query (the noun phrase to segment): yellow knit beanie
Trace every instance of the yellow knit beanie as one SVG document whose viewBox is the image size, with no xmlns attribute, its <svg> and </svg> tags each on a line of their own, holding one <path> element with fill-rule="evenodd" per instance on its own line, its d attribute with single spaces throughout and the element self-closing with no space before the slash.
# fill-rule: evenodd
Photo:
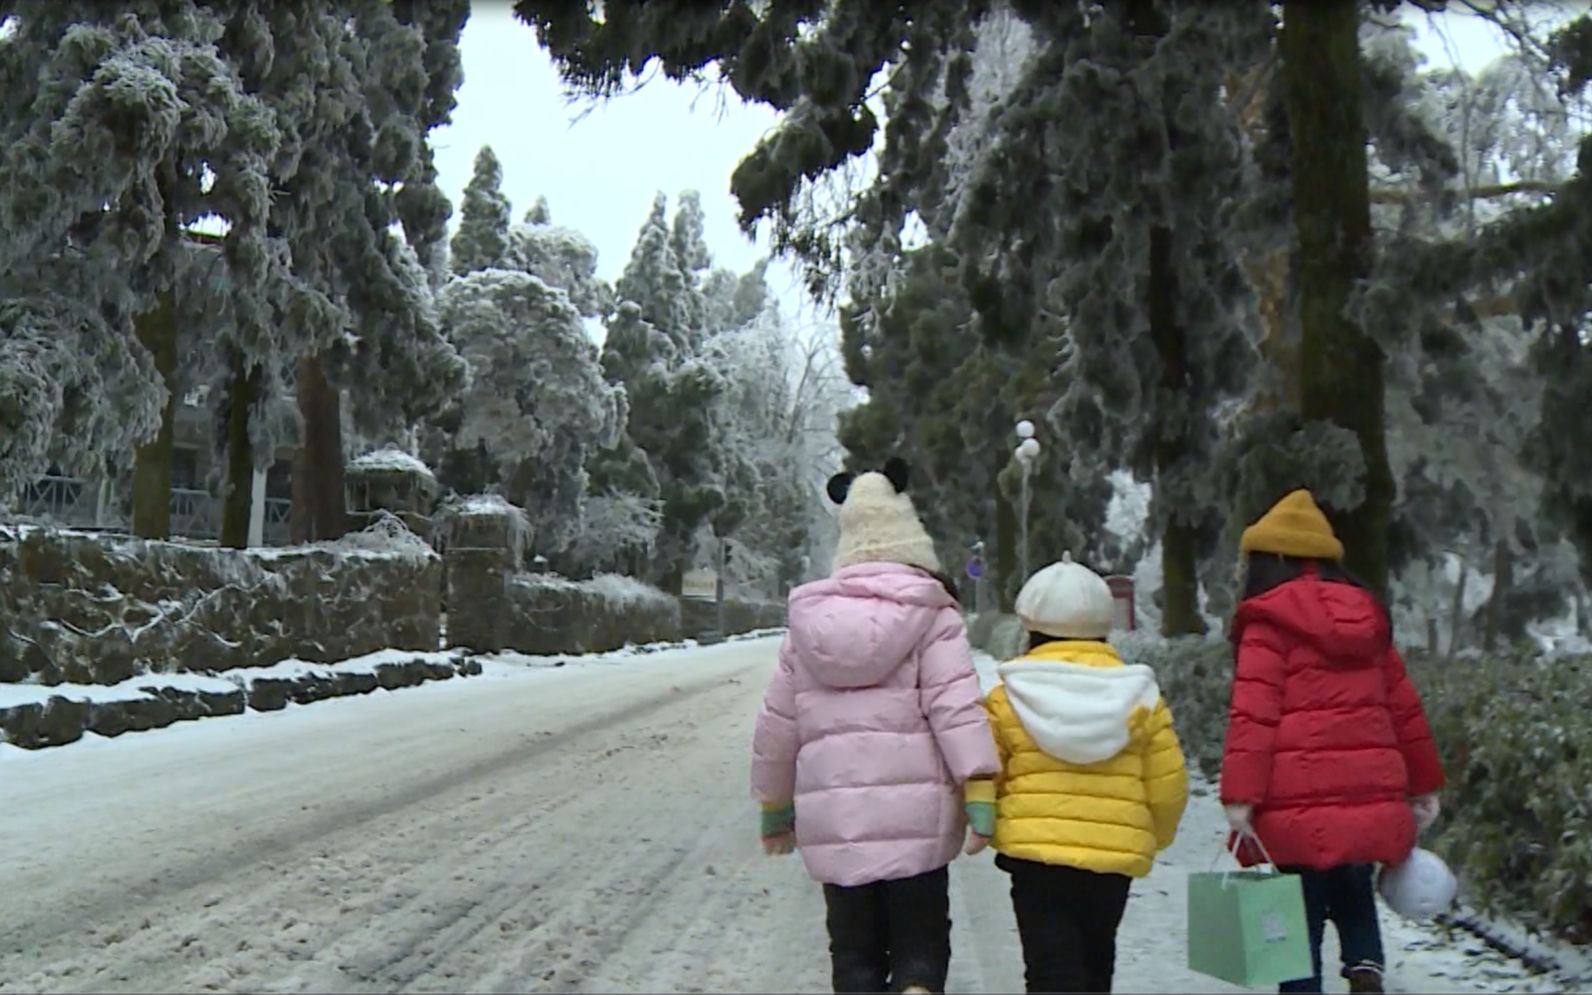
<svg viewBox="0 0 1592 995">
<path fill-rule="evenodd" d="M 1343 545 L 1335 535 L 1327 519 L 1308 490 L 1300 489 L 1289 493 L 1241 535 L 1241 550 L 1245 553 L 1267 553 L 1301 559 L 1341 561 L 1344 555 Z"/>
</svg>

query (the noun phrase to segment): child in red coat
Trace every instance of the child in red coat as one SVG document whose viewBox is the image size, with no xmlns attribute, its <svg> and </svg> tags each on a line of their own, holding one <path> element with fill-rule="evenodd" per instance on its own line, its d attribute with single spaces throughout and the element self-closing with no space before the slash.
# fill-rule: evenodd
<svg viewBox="0 0 1592 995">
<path fill-rule="evenodd" d="M 1237 833 L 1255 835 L 1282 871 L 1301 874 L 1316 976 L 1283 984 L 1283 992 L 1321 992 L 1320 946 L 1326 920 L 1335 923 L 1351 992 L 1381 992 L 1385 960 L 1376 912 L 1373 864 L 1398 865 L 1411 854 L 1419 831 L 1436 819 L 1443 773 L 1421 703 L 1394 645 L 1388 613 L 1376 598 L 1342 570 L 1343 547 L 1308 491 L 1293 491 L 1244 533 L 1241 549 L 1247 555 L 1245 592 L 1232 626 L 1236 662 L 1220 789 L 1230 824 Z M 1239 854 L 1248 864 L 1258 857 L 1247 846 Z"/>
</svg>

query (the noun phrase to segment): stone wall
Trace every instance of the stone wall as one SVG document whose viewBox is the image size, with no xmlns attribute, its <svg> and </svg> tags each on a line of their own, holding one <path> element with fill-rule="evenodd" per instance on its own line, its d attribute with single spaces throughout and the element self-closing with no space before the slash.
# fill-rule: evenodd
<svg viewBox="0 0 1592 995">
<path fill-rule="evenodd" d="M 628 578 L 605 576 L 577 583 L 555 575 L 525 573 L 519 569 L 529 531 L 523 512 L 497 497 L 481 496 L 454 501 L 439 515 L 439 537 L 444 551 L 448 647 L 483 653 L 510 650 L 533 655 L 600 653 L 623 647 L 699 637 L 717 630 L 717 610 L 711 601 L 706 603 L 676 598 Z M 726 636 L 784 625 L 784 606 L 731 601 L 726 604 Z"/>
<path fill-rule="evenodd" d="M 724 608 L 724 632 L 719 633 L 719 616 L 716 601 L 683 597 L 680 601 L 684 635 L 690 638 L 699 638 L 715 636 L 730 636 L 767 629 L 781 628 L 786 625 L 786 605 L 782 603 L 750 602 L 727 598 Z"/>
<path fill-rule="evenodd" d="M 40 529 L 0 529 L 0 682 L 112 684 L 149 672 L 216 672 L 269 665 L 288 658 L 317 662 L 342 660 L 387 648 L 428 651 L 438 648 L 442 569 L 439 557 L 413 536 L 389 526 L 332 543 L 298 548 L 236 551 L 198 545 L 137 540 Z"/>
<path fill-rule="evenodd" d="M 506 580 L 501 612 L 501 648 L 533 655 L 570 654 L 610 652 L 626 645 L 678 641 L 682 635 L 679 603 L 675 599 L 627 578 L 605 577 L 578 583 L 547 574 L 515 574 Z"/>
</svg>

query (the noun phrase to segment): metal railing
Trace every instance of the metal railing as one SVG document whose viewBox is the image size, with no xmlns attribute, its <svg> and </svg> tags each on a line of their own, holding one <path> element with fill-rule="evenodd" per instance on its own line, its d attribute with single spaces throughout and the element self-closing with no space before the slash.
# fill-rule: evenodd
<svg viewBox="0 0 1592 995">
<path fill-rule="evenodd" d="M 214 539 L 219 536 L 220 511 L 217 500 L 205 491 L 174 487 L 171 494 L 170 513 L 171 518 L 170 529 L 172 534 L 191 538 Z"/>
<path fill-rule="evenodd" d="M 288 545 L 291 540 L 291 503 L 290 499 L 265 498 L 264 506 L 263 540 L 266 545 Z"/>
<path fill-rule="evenodd" d="M 44 519 L 68 526 L 88 527 L 98 525 L 98 490 L 87 487 L 84 482 L 75 478 L 51 475 L 23 487 L 18 510 L 26 517 Z"/>
<path fill-rule="evenodd" d="M 128 517 L 117 503 L 103 500 L 105 496 L 98 485 L 78 478 L 50 475 L 23 487 L 15 509 L 22 519 L 49 522 L 61 527 L 89 529 L 126 530 L 131 526 Z M 219 538 L 221 501 L 204 490 L 173 487 L 170 502 L 170 534 L 186 538 L 212 540 Z M 267 497 L 264 502 L 263 539 L 266 545 L 287 545 L 291 537 L 291 500 Z"/>
</svg>

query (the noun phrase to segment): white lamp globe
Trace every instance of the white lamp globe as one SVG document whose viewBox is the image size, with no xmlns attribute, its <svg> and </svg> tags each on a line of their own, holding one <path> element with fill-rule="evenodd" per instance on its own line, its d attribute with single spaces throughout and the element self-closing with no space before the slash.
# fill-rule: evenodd
<svg viewBox="0 0 1592 995">
<path fill-rule="evenodd" d="M 1040 444 L 1036 439 L 1029 437 L 1024 440 L 1017 448 L 1017 452 L 1018 458 L 1026 461 L 1030 461 L 1036 458 L 1040 451 Z"/>
<path fill-rule="evenodd" d="M 1015 427 L 1017 436 L 1021 439 L 1025 440 L 1029 440 L 1033 438 L 1035 434 L 1035 425 L 1030 421 L 1025 419 L 1018 422 Z"/>
</svg>

